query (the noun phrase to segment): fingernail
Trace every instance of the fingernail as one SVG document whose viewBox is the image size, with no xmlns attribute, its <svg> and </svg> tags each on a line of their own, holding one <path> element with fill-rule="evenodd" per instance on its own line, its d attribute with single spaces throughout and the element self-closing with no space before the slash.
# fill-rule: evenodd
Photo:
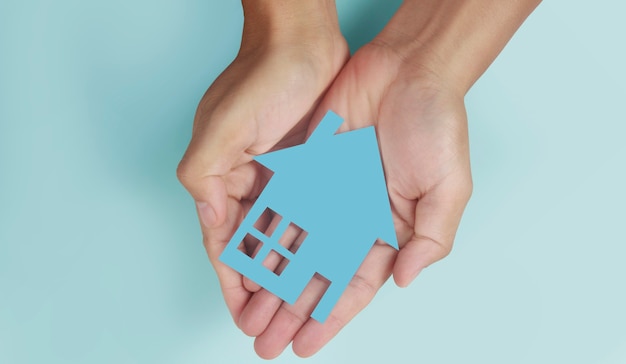
<svg viewBox="0 0 626 364">
<path fill-rule="evenodd" d="M 202 224 L 208 227 L 212 227 L 215 223 L 217 219 L 216 213 L 212 207 L 208 203 L 204 202 L 196 202 L 197 209 L 201 220 Z"/>
</svg>

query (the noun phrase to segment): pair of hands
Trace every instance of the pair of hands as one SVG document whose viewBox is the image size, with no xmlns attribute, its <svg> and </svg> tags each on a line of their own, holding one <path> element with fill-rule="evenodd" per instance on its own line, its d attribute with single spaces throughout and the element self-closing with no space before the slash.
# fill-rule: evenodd
<svg viewBox="0 0 626 364">
<path fill-rule="evenodd" d="M 262 358 L 276 358 L 291 342 L 296 355 L 310 356 L 322 347 L 373 298 L 377 291 L 392 274 L 397 285 L 405 287 L 427 266 L 444 257 L 450 252 L 456 231 L 472 188 L 469 159 L 467 125 L 463 94 L 445 81 L 441 75 L 418 60 L 404 57 L 380 36 L 350 57 L 346 43 L 337 26 L 320 25 L 312 31 L 272 37 L 252 25 L 245 29 L 241 51 L 231 65 L 219 76 L 200 102 L 195 119 L 191 143 L 178 169 L 179 179 L 196 200 L 206 250 L 219 278 L 224 298 L 235 322 L 244 333 L 256 337 L 255 349 Z M 309 318 L 316 296 L 315 285 L 309 287 L 294 305 L 288 305 L 217 260 L 232 235 L 269 178 L 266 170 L 251 159 L 256 155 L 302 143 L 330 108 L 345 119 L 340 132 L 376 125 L 400 251 L 382 244 L 375 244 L 324 325 Z"/>
</svg>

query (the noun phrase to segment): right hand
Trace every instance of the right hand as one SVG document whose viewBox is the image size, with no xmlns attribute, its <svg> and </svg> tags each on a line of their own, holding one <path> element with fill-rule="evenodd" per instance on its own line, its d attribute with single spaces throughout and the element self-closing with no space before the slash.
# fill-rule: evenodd
<svg viewBox="0 0 626 364">
<path fill-rule="evenodd" d="M 284 3 L 277 13 L 272 13 L 272 3 L 255 0 L 244 3 L 245 22 L 240 52 L 232 63 L 214 82 L 201 100 L 195 117 L 191 141 L 177 171 L 178 178 L 195 200 L 203 235 L 203 242 L 211 262 L 217 273 L 226 303 L 235 322 L 240 326 L 240 316 L 254 292 L 260 291 L 258 287 L 217 259 L 269 178 L 267 171 L 251 159 L 256 155 L 304 142 L 310 116 L 325 92 L 349 57 L 347 45 L 339 30 L 334 6 L 309 9 L 322 3 L 296 3 L 294 12 L 306 12 L 306 16 L 288 16 L 298 14 L 286 14 Z M 244 329 L 248 334 L 255 335 L 250 330 Z"/>
</svg>

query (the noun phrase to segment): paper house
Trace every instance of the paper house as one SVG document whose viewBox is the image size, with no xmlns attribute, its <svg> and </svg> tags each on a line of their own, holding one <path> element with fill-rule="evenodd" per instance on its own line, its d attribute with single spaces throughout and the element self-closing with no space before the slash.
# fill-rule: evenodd
<svg viewBox="0 0 626 364">
<path fill-rule="evenodd" d="M 374 126 L 335 135 L 343 120 L 337 115 L 329 111 L 305 144 L 257 156 L 256 160 L 274 172 L 270 180 L 246 216 L 221 255 L 220 260 L 288 303 L 293 304 L 316 273 L 331 282 L 310 316 L 323 323 L 378 238 L 398 250 L 398 245 Z M 262 231 L 258 229 L 259 223 L 269 211 L 279 215 L 274 221 L 281 220 L 270 230 Z M 280 271 L 268 269 L 263 263 L 271 251 L 283 258 Z M 290 232 L 302 230 L 300 241 L 291 245 L 286 244 L 283 236 L 291 223 Z M 242 248 L 244 239 L 258 241 L 258 246 L 253 255 Z"/>
</svg>

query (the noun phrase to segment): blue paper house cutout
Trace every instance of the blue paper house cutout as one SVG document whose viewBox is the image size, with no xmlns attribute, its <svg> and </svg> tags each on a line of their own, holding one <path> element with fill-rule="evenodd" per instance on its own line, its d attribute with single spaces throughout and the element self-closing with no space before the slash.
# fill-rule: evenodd
<svg viewBox="0 0 626 364">
<path fill-rule="evenodd" d="M 327 279 L 331 283 L 310 316 L 323 323 L 378 238 L 398 250 L 398 245 L 374 126 L 334 135 L 344 120 L 330 110 L 305 144 L 257 156 L 256 160 L 274 172 L 269 182 L 246 216 L 221 255 L 220 260 L 288 303 L 293 304 L 316 273 Z M 295 252 L 278 242 L 291 222 L 306 232 L 306 236 Z M 254 227 L 267 208 L 273 211 L 282 218 L 273 231 L 263 232 Z M 279 275 L 262 264 L 264 260 L 272 250 L 289 261 Z M 247 234 L 261 242 L 254 255 L 246 254 L 240 246 Z"/>
</svg>

